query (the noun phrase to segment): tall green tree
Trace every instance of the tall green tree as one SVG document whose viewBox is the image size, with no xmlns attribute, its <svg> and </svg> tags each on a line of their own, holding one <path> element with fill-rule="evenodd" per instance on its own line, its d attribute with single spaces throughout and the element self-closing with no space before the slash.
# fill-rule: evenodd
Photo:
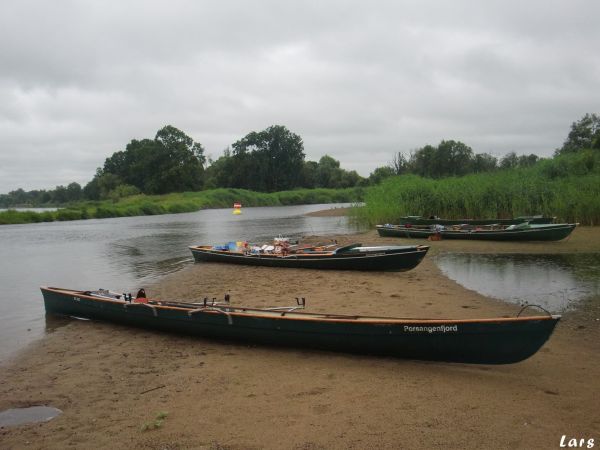
<svg viewBox="0 0 600 450">
<path fill-rule="evenodd" d="M 498 159 L 487 153 L 475 154 L 472 166 L 473 172 L 479 173 L 484 172 L 490 172 L 497 169 L 498 163 Z"/>
<path fill-rule="evenodd" d="M 472 148 L 459 141 L 449 140 L 447 141 L 441 141 L 437 147 L 427 145 L 411 154 L 408 164 L 410 172 L 426 177 L 437 178 L 448 176 L 459 176 L 473 171 L 473 164 L 474 156 Z"/>
<path fill-rule="evenodd" d="M 600 149 L 600 116 L 596 114 L 591 114 L 587 113 L 580 120 L 575 122 L 571 125 L 571 129 L 562 147 L 556 150 L 555 154 L 560 154 L 573 153 L 583 149 Z"/>
<path fill-rule="evenodd" d="M 207 168 L 205 172 L 205 189 L 212 189 L 222 187 L 233 187 L 232 180 L 233 168 L 234 162 L 229 148 L 225 148 L 223 155 L 214 161 L 210 160 Z"/>
<path fill-rule="evenodd" d="M 308 188 L 314 188 L 316 185 L 316 179 L 317 175 L 318 163 L 314 161 L 305 161 L 303 166 L 301 178 L 301 187 Z"/>
<path fill-rule="evenodd" d="M 375 169 L 369 176 L 369 184 L 374 185 L 378 184 L 385 179 L 396 175 L 395 171 L 392 167 L 388 166 L 383 166 Z"/>
<path fill-rule="evenodd" d="M 528 155 L 522 155 L 518 157 L 518 166 L 521 167 L 529 167 L 534 165 L 538 162 L 540 158 L 536 155 L 534 154 L 530 154 Z"/>
<path fill-rule="evenodd" d="M 297 135 L 290 132 L 285 126 L 275 125 L 259 132 L 252 132 L 232 145 L 235 164 L 233 179 L 239 186 L 269 192 L 291 189 L 300 186 L 302 171 L 304 163 L 304 149 L 302 139 Z"/>
<path fill-rule="evenodd" d="M 459 141 L 450 140 L 448 141 L 443 141 L 438 145 L 436 167 L 439 176 L 444 176 L 448 175 L 455 176 L 460 176 L 472 171 L 471 168 L 472 161 L 474 156 L 471 147 Z"/>
<path fill-rule="evenodd" d="M 500 161 L 500 168 L 505 169 L 510 169 L 515 168 L 519 166 L 519 159 L 515 152 L 508 152 Z"/>
<path fill-rule="evenodd" d="M 316 186 L 318 187 L 329 188 L 338 185 L 341 177 L 340 170 L 340 162 L 328 155 L 323 155 L 320 159 L 317 166 L 316 177 Z"/>
<path fill-rule="evenodd" d="M 396 152 L 393 157 L 391 162 L 389 165 L 395 175 L 401 175 L 405 173 L 409 170 L 408 163 L 407 159 L 402 152 Z"/>
<path fill-rule="evenodd" d="M 192 191 L 200 190 L 203 186 L 204 165 L 205 160 L 203 147 L 180 130 L 172 126 L 168 125 L 159 130 L 154 139 L 133 140 L 127 145 L 125 150 L 116 152 L 106 159 L 104 166 L 98 174 L 97 178 L 109 174 L 118 177 L 121 183 L 134 186 L 144 193 L 149 194 L 162 194 L 171 192 Z M 98 190 L 92 185 L 87 190 L 91 193 L 98 194 Z M 104 189 L 100 186 L 101 195 Z M 115 179 L 111 178 L 111 184 Z"/>
<path fill-rule="evenodd" d="M 440 176 L 437 172 L 437 165 L 436 161 L 437 155 L 437 148 L 430 145 L 427 145 L 411 153 L 409 160 L 410 171 L 423 177 L 430 177 L 434 178 Z"/>
<path fill-rule="evenodd" d="M 81 185 L 75 182 L 73 182 L 68 185 L 66 189 L 67 191 L 67 198 L 69 202 L 77 201 L 81 200 L 83 196 L 83 191 Z"/>
</svg>

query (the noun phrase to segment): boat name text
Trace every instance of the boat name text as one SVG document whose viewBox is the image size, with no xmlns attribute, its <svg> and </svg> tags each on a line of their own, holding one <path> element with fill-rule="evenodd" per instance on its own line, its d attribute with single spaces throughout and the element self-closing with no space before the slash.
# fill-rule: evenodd
<svg viewBox="0 0 600 450">
<path fill-rule="evenodd" d="M 434 326 L 414 326 L 404 325 L 404 332 L 418 332 L 437 333 L 458 332 L 458 325 L 454 325 L 450 326 L 446 325 Z"/>
</svg>

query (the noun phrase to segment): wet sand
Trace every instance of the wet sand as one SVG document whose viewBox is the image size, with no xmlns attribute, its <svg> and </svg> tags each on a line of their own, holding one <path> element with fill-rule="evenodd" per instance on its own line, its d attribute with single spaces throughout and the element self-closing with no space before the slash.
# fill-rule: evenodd
<svg viewBox="0 0 600 450">
<path fill-rule="evenodd" d="M 282 349 L 198 339 L 123 327 L 94 321 L 70 321 L 0 368 L 0 410 L 35 405 L 57 406 L 65 413 L 50 422 L 0 430 L 0 449 L 114 448 L 119 449 L 263 449 L 478 448 L 558 448 L 561 437 L 593 438 L 600 446 L 600 311 L 596 302 L 595 310 L 567 313 L 542 351 L 522 363 L 504 366 L 467 365 L 413 361 L 293 349 Z M 600 228 L 579 228 L 565 242 L 520 244 L 453 241 L 433 242 L 379 238 L 374 231 L 359 235 L 337 237 L 340 242 L 431 244 L 430 255 L 414 270 L 402 273 L 329 272 L 189 263 L 189 267 L 146 289 L 152 297 L 187 300 L 231 294 L 233 305 L 258 306 L 292 305 L 296 296 L 307 297 L 308 311 L 411 317 L 486 317 L 514 315 L 518 307 L 481 296 L 444 277 L 431 258 L 442 251 L 547 253 L 600 251 Z M 141 430 L 161 412 L 167 413 L 160 428 Z"/>
</svg>

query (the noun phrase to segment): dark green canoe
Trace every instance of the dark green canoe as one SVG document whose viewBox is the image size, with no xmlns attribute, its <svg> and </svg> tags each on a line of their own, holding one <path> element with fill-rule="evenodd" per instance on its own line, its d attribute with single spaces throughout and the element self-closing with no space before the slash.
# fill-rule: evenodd
<svg viewBox="0 0 600 450">
<path fill-rule="evenodd" d="M 463 224 L 472 225 L 489 225 L 496 224 L 507 225 L 518 224 L 527 222 L 531 224 L 552 224 L 556 217 L 548 217 L 540 215 L 536 215 L 534 216 L 522 216 L 514 218 L 506 219 L 447 219 L 435 217 L 409 216 L 404 216 L 400 218 L 399 224 L 402 225 L 408 224 L 417 225 L 433 225 L 437 224 L 442 225 L 459 225 Z"/>
<path fill-rule="evenodd" d="M 447 227 L 444 229 L 435 229 L 435 226 L 427 227 L 396 225 L 377 225 L 377 230 L 380 236 L 387 237 L 426 238 L 437 234 L 443 239 L 485 240 L 502 241 L 557 241 L 568 237 L 578 224 L 520 224 L 506 227 L 494 227 L 486 228 L 471 227 L 454 230 Z"/>
<path fill-rule="evenodd" d="M 451 319 L 411 319 L 315 314 L 286 310 L 240 308 L 201 302 L 197 304 L 155 301 L 147 299 L 132 299 L 126 295 L 103 291 L 81 291 L 59 288 L 41 287 L 47 313 L 98 319 L 159 330 L 220 339 L 228 339 L 272 345 L 389 356 L 412 359 L 484 364 L 505 364 L 519 362 L 535 354 L 551 335 L 560 317 L 555 315 L 528 317 L 459 320 Z"/>
<path fill-rule="evenodd" d="M 220 249 L 210 246 L 194 246 L 190 248 L 196 262 L 217 262 L 258 266 L 277 267 L 346 270 L 379 271 L 404 271 L 409 270 L 417 266 L 425 256 L 430 247 L 421 245 L 413 246 L 386 246 L 364 247 L 359 244 L 353 244 L 328 251 L 315 251 L 307 250 L 303 252 L 291 253 L 286 255 L 273 253 L 232 251 Z"/>
</svg>

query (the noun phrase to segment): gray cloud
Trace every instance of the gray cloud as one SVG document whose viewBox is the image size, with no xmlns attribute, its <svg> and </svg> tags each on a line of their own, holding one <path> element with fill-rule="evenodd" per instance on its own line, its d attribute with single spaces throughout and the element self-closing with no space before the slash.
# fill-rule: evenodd
<svg viewBox="0 0 600 450">
<path fill-rule="evenodd" d="M 61 1 L 55 2 L 7 0 L 0 9 L 0 190 L 49 188 L 74 181 L 86 184 L 105 158 L 135 138 L 152 137 L 161 126 L 171 123 L 202 143 L 212 158 L 219 157 L 223 149 L 249 132 L 280 123 L 303 137 L 307 158 L 316 159 L 326 153 L 365 176 L 376 167 L 388 163 L 395 151 L 407 151 L 445 139 L 459 139 L 479 151 L 501 156 L 509 151 L 548 155 L 563 142 L 571 123 L 587 112 L 597 112 L 600 101 L 600 59 L 596 56 L 600 33 L 596 25 L 600 5 L 597 1 L 464 2 L 323 2 L 233 1 L 216 3 L 207 1 L 137 2 Z"/>
</svg>

